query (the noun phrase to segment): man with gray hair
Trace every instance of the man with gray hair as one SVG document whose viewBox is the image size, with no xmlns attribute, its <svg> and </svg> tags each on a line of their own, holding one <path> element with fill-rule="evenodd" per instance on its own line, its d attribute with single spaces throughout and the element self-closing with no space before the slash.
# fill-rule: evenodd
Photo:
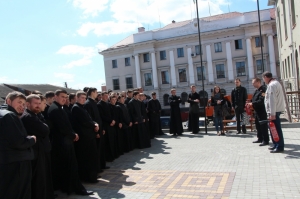
<svg viewBox="0 0 300 199">
<path fill-rule="evenodd" d="M 26 98 L 24 94 L 14 91 L 7 95 L 5 102 L 5 104 L 1 106 L 0 113 L 0 183 L 0 198 L 14 198 L 31 199 L 31 160 L 33 160 L 34 156 L 33 152 L 31 147 L 35 144 L 36 140 L 36 136 L 28 136 L 26 130 L 23 125 L 21 120 L 19 118 L 24 111 Z"/>
<path fill-rule="evenodd" d="M 283 90 L 281 85 L 277 80 L 272 77 L 272 73 L 268 71 L 265 71 L 262 76 L 264 81 L 268 86 L 265 95 L 265 101 L 264 99 L 266 111 L 268 115 L 268 119 L 272 121 L 275 125 L 279 137 L 279 141 L 276 142 L 273 138 L 272 133 L 271 134 L 272 140 L 274 145 L 273 146 L 269 148 L 271 153 L 279 153 L 284 151 L 284 140 L 281 126 L 280 115 L 285 109 L 284 103 L 285 105 L 285 103 Z"/>
</svg>

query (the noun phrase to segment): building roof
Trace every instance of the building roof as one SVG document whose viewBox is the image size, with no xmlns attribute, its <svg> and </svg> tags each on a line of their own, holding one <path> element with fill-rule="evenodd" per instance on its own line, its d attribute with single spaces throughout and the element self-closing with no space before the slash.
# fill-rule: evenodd
<svg viewBox="0 0 300 199">
<path fill-rule="evenodd" d="M 28 91 L 32 91 L 37 90 L 43 93 L 43 94 L 47 92 L 48 91 L 54 91 L 58 89 L 63 89 L 67 91 L 69 93 L 73 93 L 78 91 L 78 90 L 67 88 L 57 86 L 48 84 L 4 84 L 4 85 L 13 89 L 13 87 L 18 88 L 19 88 L 20 91 L 22 91 L 22 89 Z"/>
<path fill-rule="evenodd" d="M 188 25 L 192 23 L 198 19 L 196 18 L 192 20 L 188 20 L 177 22 L 171 23 L 161 28 L 153 30 L 142 32 L 136 33 L 129 36 L 117 43 L 113 45 L 107 49 L 102 51 L 103 52 L 109 51 L 113 49 L 116 49 L 126 47 L 130 45 L 131 44 L 137 43 L 143 41 L 145 41 L 145 38 L 150 38 L 155 39 L 155 34 L 160 34 L 160 32 L 169 31 L 169 30 L 188 27 Z M 237 23 L 242 23 L 240 24 L 236 24 L 238 27 L 238 25 L 242 25 L 243 21 L 245 23 L 251 23 L 257 21 L 258 23 L 258 19 L 254 19 L 257 17 L 257 11 L 252 11 L 250 12 L 241 13 L 239 12 L 233 12 L 221 14 L 216 15 L 207 17 L 199 18 L 200 22 L 203 23 L 209 23 L 209 22 L 213 23 L 213 22 L 225 24 L 226 24 L 229 20 L 232 25 L 232 20 L 234 20 L 234 18 L 237 18 Z M 272 8 L 271 9 L 261 10 L 261 19 L 262 21 L 271 20 L 276 18 L 275 10 L 276 9 Z M 214 30 L 209 27 L 206 31 L 210 31 Z M 162 39 L 163 38 L 159 36 L 156 38 L 158 38 Z M 143 34 L 145 34 L 148 36 L 143 36 Z M 216 22 L 219 21 L 221 22 Z M 225 27 L 228 28 L 230 27 Z"/>
</svg>

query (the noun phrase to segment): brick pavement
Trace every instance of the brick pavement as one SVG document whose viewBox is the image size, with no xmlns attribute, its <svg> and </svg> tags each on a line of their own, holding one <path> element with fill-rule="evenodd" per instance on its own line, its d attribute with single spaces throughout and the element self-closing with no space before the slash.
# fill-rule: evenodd
<svg viewBox="0 0 300 199">
<path fill-rule="evenodd" d="M 283 128 L 285 140 L 285 152 L 278 154 L 270 154 L 267 146 L 259 147 L 258 145 L 251 142 L 256 139 L 256 132 L 250 132 L 238 135 L 230 131 L 226 136 L 216 136 L 215 131 L 209 131 L 207 135 L 202 133 L 195 135 L 185 132 L 183 136 L 175 138 L 167 134 L 152 141 L 152 147 L 144 150 L 135 150 L 122 156 L 113 162 L 109 163 L 110 169 L 101 174 L 103 176 L 97 184 L 85 184 L 86 188 L 96 192 L 93 196 L 87 197 L 72 195 L 68 197 L 62 193 L 58 193 L 60 198 L 72 198 L 76 199 L 83 198 L 128 198 L 132 199 L 153 198 L 245 198 L 300 198 L 300 139 L 299 128 Z"/>
</svg>

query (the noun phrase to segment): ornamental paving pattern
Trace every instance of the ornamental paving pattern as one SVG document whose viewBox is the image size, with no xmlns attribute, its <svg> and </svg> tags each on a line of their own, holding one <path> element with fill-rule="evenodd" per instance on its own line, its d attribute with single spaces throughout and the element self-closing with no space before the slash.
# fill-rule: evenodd
<svg viewBox="0 0 300 199">
<path fill-rule="evenodd" d="M 208 198 L 212 199 L 223 198 L 300 198 L 300 139 L 299 128 L 283 128 L 285 140 L 285 152 L 277 154 L 270 154 L 267 146 L 260 147 L 256 144 L 251 143 L 256 139 L 256 132 L 249 132 L 237 136 L 235 132 L 230 132 L 225 136 L 216 136 L 215 131 L 210 131 L 206 134 L 202 133 L 195 135 L 185 132 L 183 136 L 173 137 L 168 134 L 157 138 L 152 141 L 152 147 L 144 150 L 135 150 L 120 157 L 116 160 L 108 165 L 112 168 L 100 174 L 102 177 L 97 184 L 84 184 L 87 189 L 95 191 L 95 194 L 91 196 L 80 196 L 74 195 L 66 196 L 65 194 L 58 192 L 60 199 L 65 198 L 71 199 L 88 198 L 127 198 L 131 199 L 182 198 Z"/>
</svg>

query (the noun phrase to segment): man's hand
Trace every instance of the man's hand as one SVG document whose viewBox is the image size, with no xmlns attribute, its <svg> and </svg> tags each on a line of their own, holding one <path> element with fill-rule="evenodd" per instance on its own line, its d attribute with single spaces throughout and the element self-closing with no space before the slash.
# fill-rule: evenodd
<svg viewBox="0 0 300 199">
<path fill-rule="evenodd" d="M 145 122 L 145 119 L 143 119 L 143 122 Z"/>
<path fill-rule="evenodd" d="M 98 134 L 97 133 L 96 138 L 100 138 L 100 135 Z"/>
<path fill-rule="evenodd" d="M 132 126 L 132 122 L 130 122 L 129 125 L 130 128 Z"/>
<path fill-rule="evenodd" d="M 233 112 L 235 110 L 233 106 L 232 109 Z"/>
<path fill-rule="evenodd" d="M 198 103 L 199 101 L 200 100 L 196 99 L 193 101 Z"/>
<path fill-rule="evenodd" d="M 75 139 L 72 141 L 78 141 L 79 139 L 78 133 L 77 135 L 75 132 Z"/>
<path fill-rule="evenodd" d="M 269 116 L 268 120 L 276 120 L 276 116 L 274 115 L 270 115 L 272 116 Z"/>
<path fill-rule="evenodd" d="M 133 123 L 136 124 L 138 124 L 138 122 Z"/>
<path fill-rule="evenodd" d="M 98 132 L 99 128 L 99 125 L 97 124 L 95 124 L 94 131 L 97 132 Z"/>
<path fill-rule="evenodd" d="M 27 138 L 31 139 L 29 138 L 31 138 L 35 139 L 34 140 L 36 144 L 36 136 L 32 135 L 33 136 L 27 136 Z"/>
<path fill-rule="evenodd" d="M 105 131 L 104 129 L 102 132 L 104 136 L 106 132 Z"/>
<path fill-rule="evenodd" d="M 122 123 L 118 123 L 120 124 L 118 125 L 121 130 L 122 127 Z"/>
</svg>

